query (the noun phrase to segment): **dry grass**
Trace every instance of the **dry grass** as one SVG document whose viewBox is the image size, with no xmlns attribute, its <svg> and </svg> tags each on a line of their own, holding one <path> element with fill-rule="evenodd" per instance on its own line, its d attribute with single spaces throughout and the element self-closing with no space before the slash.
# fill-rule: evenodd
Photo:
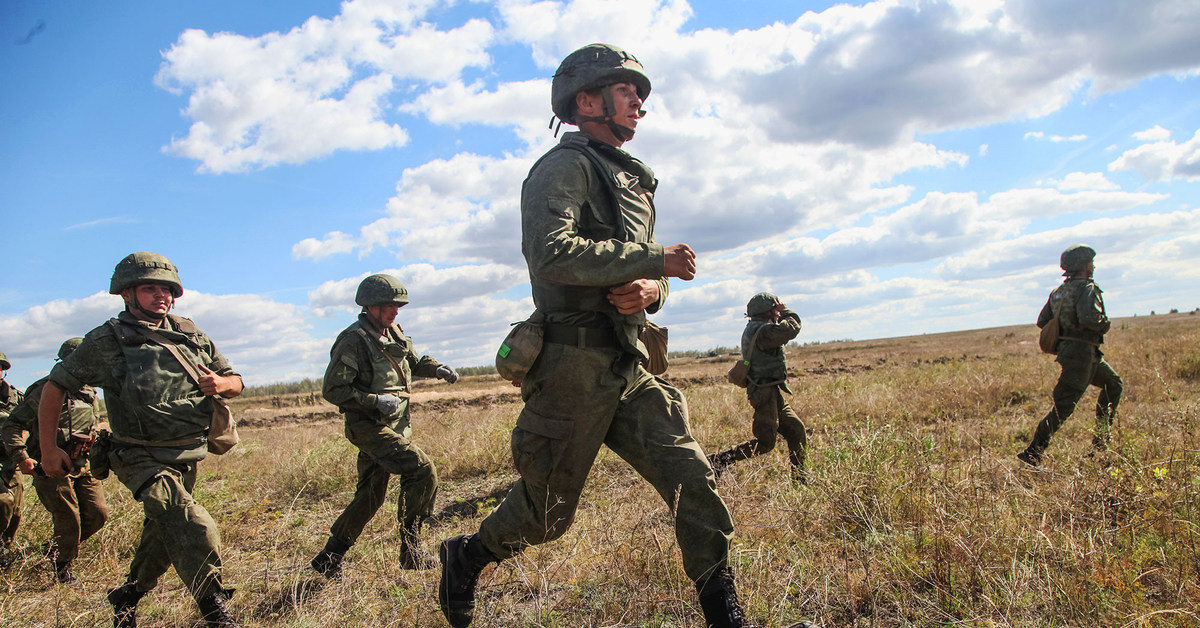
<svg viewBox="0 0 1200 628">
<path fill-rule="evenodd" d="M 1119 320 L 1105 352 L 1126 383 L 1111 452 L 1090 451 L 1092 390 L 1053 441 L 1044 471 L 1032 471 L 1014 459 L 1046 409 L 1058 366 L 1037 351 L 1033 326 L 812 346 L 792 351 L 794 406 L 810 430 L 810 482 L 793 486 L 781 451 L 739 464 L 718 482 L 738 524 L 733 555 L 741 596 L 751 616 L 768 627 L 809 617 L 829 626 L 1194 626 L 1200 623 L 1200 441 L 1199 316 L 1173 315 Z M 244 419 L 243 442 L 232 454 L 202 462 L 198 498 L 218 520 L 223 536 L 227 583 L 239 587 L 231 608 L 249 626 L 445 626 L 436 604 L 437 570 L 413 573 L 396 568 L 398 550 L 394 494 L 350 553 L 344 581 L 327 582 L 306 568 L 353 489 L 354 456 L 329 405 L 272 407 L 267 397 L 235 406 Z M 700 626 L 694 591 L 682 572 L 668 509 L 620 458 L 604 449 L 593 471 L 576 524 L 565 537 L 484 572 L 476 626 Z M 513 388 L 482 375 L 451 386 L 421 381 L 414 413 L 415 440 L 435 459 L 443 482 L 435 522 L 425 532 L 427 550 L 447 536 L 475 529 L 515 477 L 509 460 L 508 433 L 521 406 Z M 141 514 L 122 486 L 106 483 L 113 517 L 108 527 L 84 546 L 78 568 L 83 587 L 56 586 L 36 549 L 49 533 L 48 518 L 34 497 L 27 501 L 20 544 L 27 557 L 0 575 L 0 625 L 96 626 L 110 621 L 104 590 L 121 582 L 140 528 Z M 695 436 L 708 450 L 726 447 L 749 437 L 749 410 L 742 391 L 723 383 L 726 357 L 679 360 L 667 375 L 687 394 Z M 140 607 L 141 626 L 198 626 L 198 614 L 180 583 L 170 572 Z"/>
</svg>

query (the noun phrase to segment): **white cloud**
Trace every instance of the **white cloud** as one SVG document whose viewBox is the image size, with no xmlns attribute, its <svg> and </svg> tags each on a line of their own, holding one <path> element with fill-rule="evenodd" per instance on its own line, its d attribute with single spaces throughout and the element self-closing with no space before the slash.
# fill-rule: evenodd
<svg viewBox="0 0 1200 628">
<path fill-rule="evenodd" d="M 1108 167 L 1110 171 L 1135 170 L 1148 181 L 1167 181 L 1178 178 L 1190 181 L 1200 181 L 1200 129 L 1191 140 L 1179 145 L 1173 141 L 1160 141 L 1149 143 L 1127 151 L 1117 159 L 1110 163 Z"/>
<path fill-rule="evenodd" d="M 193 29 L 185 31 L 164 55 L 155 83 L 176 93 L 191 92 L 185 114 L 194 121 L 185 137 L 173 139 L 165 151 L 201 161 L 201 171 L 232 172 L 282 163 L 300 163 L 340 150 L 374 150 L 405 145 L 409 134 L 398 124 L 383 120 L 389 100 L 399 87 L 454 81 L 465 68 L 483 66 L 490 60 L 485 50 L 492 40 L 492 26 L 476 19 L 444 32 L 422 19 L 441 2 L 382 2 L 374 0 L 353 0 L 343 3 L 341 14 L 331 19 L 314 17 L 289 32 L 250 37 L 224 32 L 211 34 Z"/>
<path fill-rule="evenodd" d="M 1133 137 L 1138 140 L 1144 142 L 1152 142 L 1169 140 L 1171 132 L 1160 125 L 1157 125 L 1149 129 L 1134 133 Z"/>
<path fill-rule="evenodd" d="M 292 256 L 296 259 L 308 259 L 319 260 L 334 254 L 347 253 L 353 251 L 356 247 L 355 241 L 348 235 L 339 231 L 334 231 L 327 234 L 322 239 L 307 238 L 293 245 Z"/>
<path fill-rule="evenodd" d="M 1052 185 L 1060 190 L 1066 191 L 1079 190 L 1093 190 L 1110 191 L 1119 190 L 1120 186 L 1109 180 L 1103 173 L 1089 172 L 1073 172 L 1068 174 L 1060 180 L 1052 180 L 1038 183 Z"/>
<path fill-rule="evenodd" d="M 1032 131 L 1025 134 L 1024 138 L 1034 140 L 1043 140 L 1055 143 L 1070 142 L 1078 142 L 1085 141 L 1089 137 L 1085 134 L 1079 134 L 1068 136 L 1053 134 L 1048 135 L 1041 131 Z"/>
</svg>

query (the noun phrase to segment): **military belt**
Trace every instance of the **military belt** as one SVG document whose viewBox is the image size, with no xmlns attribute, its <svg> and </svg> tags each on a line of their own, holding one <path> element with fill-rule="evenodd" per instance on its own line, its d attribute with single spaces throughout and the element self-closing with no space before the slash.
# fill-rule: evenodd
<svg viewBox="0 0 1200 628">
<path fill-rule="evenodd" d="M 580 327 L 556 324 L 545 324 L 543 342 L 568 345 L 584 349 L 591 348 L 616 348 L 620 346 L 615 332 L 609 328 Z"/>
<path fill-rule="evenodd" d="M 112 433 L 111 438 L 115 441 L 122 444 L 156 447 L 177 448 L 185 448 L 189 449 L 198 447 L 206 444 L 208 439 L 203 436 L 184 439 L 161 441 L 145 440 L 122 436 Z"/>
</svg>

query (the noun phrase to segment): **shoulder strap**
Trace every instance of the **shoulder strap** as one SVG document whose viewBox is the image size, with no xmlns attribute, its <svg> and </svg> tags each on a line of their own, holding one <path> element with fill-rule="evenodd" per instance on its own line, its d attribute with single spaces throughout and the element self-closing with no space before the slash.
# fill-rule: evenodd
<svg viewBox="0 0 1200 628">
<path fill-rule="evenodd" d="M 177 343 L 154 331 L 146 327 L 139 325 L 126 325 L 153 342 L 162 346 L 168 350 L 178 361 L 195 384 L 200 385 L 201 373 L 196 363 L 180 350 Z M 116 318 L 110 320 L 119 324 Z"/>
<path fill-rule="evenodd" d="M 767 326 L 764 324 L 759 327 L 755 332 L 752 338 L 752 340 L 749 346 L 749 355 L 743 350 L 743 360 L 749 361 L 753 353 L 757 343 L 757 339 L 762 330 Z"/>
<path fill-rule="evenodd" d="M 406 388 L 410 387 L 411 382 L 406 378 L 403 370 L 399 362 L 384 349 L 378 339 L 373 337 L 360 325 L 355 329 L 367 342 L 375 344 L 383 355 L 391 364 L 393 368 L 404 384 Z"/>
</svg>

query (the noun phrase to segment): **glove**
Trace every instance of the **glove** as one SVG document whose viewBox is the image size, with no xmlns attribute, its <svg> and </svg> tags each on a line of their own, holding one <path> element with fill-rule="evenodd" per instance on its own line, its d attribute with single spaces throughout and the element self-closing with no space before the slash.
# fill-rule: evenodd
<svg viewBox="0 0 1200 628">
<path fill-rule="evenodd" d="M 391 416 L 397 414 L 401 407 L 402 401 L 400 397 L 390 394 L 381 394 L 377 396 L 376 407 L 384 416 Z"/>
<path fill-rule="evenodd" d="M 452 384 L 457 382 L 459 378 L 458 374 L 451 366 L 441 365 L 436 370 L 436 377 L 444 380 Z"/>
</svg>

